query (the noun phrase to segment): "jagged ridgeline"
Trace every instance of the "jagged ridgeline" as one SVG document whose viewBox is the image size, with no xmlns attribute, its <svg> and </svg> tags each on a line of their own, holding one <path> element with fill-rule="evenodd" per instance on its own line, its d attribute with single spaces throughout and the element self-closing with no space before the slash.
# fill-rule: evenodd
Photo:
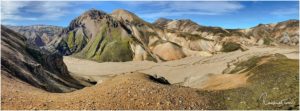
<svg viewBox="0 0 300 111">
<path fill-rule="evenodd" d="M 45 46 L 50 43 L 50 42 L 60 34 L 63 29 L 63 27 L 47 25 L 39 25 L 21 26 L 15 26 L 7 25 L 6 27 L 26 37 L 28 42 L 32 44 L 34 44 L 38 46 Z"/>
</svg>

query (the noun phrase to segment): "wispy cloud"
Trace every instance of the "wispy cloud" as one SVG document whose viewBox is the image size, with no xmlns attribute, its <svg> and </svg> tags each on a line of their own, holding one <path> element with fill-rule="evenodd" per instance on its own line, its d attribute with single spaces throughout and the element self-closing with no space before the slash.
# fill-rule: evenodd
<svg viewBox="0 0 300 111">
<path fill-rule="evenodd" d="M 155 4 L 151 6 L 154 8 L 157 8 L 157 10 L 150 9 L 148 10 L 146 9 L 138 13 L 141 17 L 146 18 L 168 17 L 174 16 L 193 15 L 219 15 L 228 14 L 239 10 L 243 8 L 244 8 L 244 6 L 238 2 L 230 2 L 222 1 L 214 2 L 216 1 L 211 2 L 197 1 L 189 2 L 185 2 L 181 1 L 183 2 L 156 2 L 152 4 Z M 137 6 L 139 6 L 145 4 L 151 4 L 148 2 L 129 2 L 128 5 Z"/>
<path fill-rule="evenodd" d="M 13 19 L 15 20 L 28 19 L 33 20 L 36 18 L 27 18 L 19 16 L 20 12 L 21 14 L 20 9 L 22 8 L 30 4 L 28 3 L 30 2 L 14 2 L 6 1 L 2 1 L 1 6 L 1 20 Z"/>
<path fill-rule="evenodd" d="M 259 1 L 255 2 L 243 1 L 203 1 L 155 1 L 157 0 L 149 1 L 103 1 L 57 1 L 59 0 L 53 1 L 10 1 L 6 0 L 1 2 L 1 22 L 3 23 L 21 25 L 44 24 L 67 26 L 72 19 L 89 9 L 94 8 L 110 12 L 118 8 L 122 8 L 133 12 L 146 21 L 151 22 L 160 17 L 164 17 L 174 19 L 191 19 L 196 22 L 206 25 L 215 25 L 233 28 L 234 27 L 246 27 L 253 26 L 259 23 L 266 22 L 264 23 L 276 22 L 289 19 L 298 19 L 299 13 L 299 1 L 289 2 L 263 2 Z M 244 22 L 245 19 L 251 19 L 249 22 Z M 241 23 L 248 25 L 241 26 Z"/>
<path fill-rule="evenodd" d="M 293 8 L 278 9 L 277 9 L 270 13 L 273 15 L 280 16 L 286 16 L 295 15 L 299 14 L 299 8 L 295 7 L 291 7 Z"/>
<path fill-rule="evenodd" d="M 26 20 L 32 21 L 41 20 L 58 20 L 70 12 L 71 10 L 67 9 L 72 7 L 76 4 L 72 4 L 71 2 L 63 2 L 59 1 L 55 2 L 45 1 L 3 1 L 1 5 L 1 21 L 5 22 L 15 20 L 15 21 Z"/>
</svg>

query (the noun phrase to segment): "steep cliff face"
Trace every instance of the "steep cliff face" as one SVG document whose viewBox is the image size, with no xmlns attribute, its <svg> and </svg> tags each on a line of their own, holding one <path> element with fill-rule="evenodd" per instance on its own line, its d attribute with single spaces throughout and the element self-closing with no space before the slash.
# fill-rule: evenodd
<svg viewBox="0 0 300 111">
<path fill-rule="evenodd" d="M 29 26 L 5 26 L 8 28 L 26 37 L 28 42 L 29 42 L 38 46 L 44 46 L 48 44 L 56 37 L 60 34 L 63 29 L 62 27 L 47 25 L 33 25 Z"/>
<path fill-rule="evenodd" d="M 30 44 L 26 44 L 26 38 L 23 36 L 9 29 L 4 26 L 1 26 L 1 71 L 7 72 L 7 76 L 11 77 L 15 77 L 24 81 L 32 85 L 46 90 L 52 92 L 67 92 L 75 90 L 84 87 L 70 76 L 67 69 L 66 65 L 63 63 L 62 56 L 56 53 L 51 53 L 47 51 L 41 49 L 34 45 Z"/>
</svg>

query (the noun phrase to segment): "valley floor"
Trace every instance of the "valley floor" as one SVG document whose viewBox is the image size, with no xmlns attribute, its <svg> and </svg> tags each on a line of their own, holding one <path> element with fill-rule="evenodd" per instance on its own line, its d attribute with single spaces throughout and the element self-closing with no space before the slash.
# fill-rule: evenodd
<svg viewBox="0 0 300 111">
<path fill-rule="evenodd" d="M 74 57 L 66 56 L 64 57 L 64 61 L 67 66 L 69 71 L 76 77 L 82 77 L 91 81 L 95 81 L 99 83 L 107 79 L 115 76 L 119 74 L 131 72 L 140 72 L 152 75 L 156 75 L 164 77 L 172 84 L 179 84 L 190 87 L 195 88 L 201 88 L 205 86 L 205 81 L 209 79 L 213 75 L 222 74 L 223 70 L 227 68 L 228 64 L 236 62 L 244 61 L 254 56 L 260 56 L 278 53 L 282 54 L 286 56 L 291 59 L 299 59 L 299 49 L 296 47 L 292 48 L 276 47 L 252 47 L 248 50 L 243 52 L 239 50 L 234 52 L 218 54 L 214 55 L 210 57 L 187 57 L 179 60 L 157 63 L 149 61 L 140 61 L 118 62 L 110 62 L 100 63 L 93 61 L 75 58 Z M 231 78 L 226 75 L 224 75 L 226 79 Z"/>
</svg>

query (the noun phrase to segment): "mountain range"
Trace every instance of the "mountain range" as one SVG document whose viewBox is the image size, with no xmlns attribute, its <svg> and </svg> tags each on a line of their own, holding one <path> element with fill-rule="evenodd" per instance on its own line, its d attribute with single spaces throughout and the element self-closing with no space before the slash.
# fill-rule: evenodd
<svg viewBox="0 0 300 111">
<path fill-rule="evenodd" d="M 26 37 L 28 42 L 32 44 L 36 44 L 38 46 L 44 46 L 51 42 L 54 38 L 58 37 L 58 36 L 61 32 L 63 29 L 63 27 L 47 25 L 41 25 L 23 26 L 17 26 L 7 25 L 6 27 Z"/>
<path fill-rule="evenodd" d="M 58 50 L 65 55 L 73 55 L 77 57 L 95 60 L 100 62 L 111 61 L 117 62 L 118 61 L 144 60 L 163 61 L 174 60 L 189 56 L 194 56 L 198 55 L 203 56 L 209 56 L 214 53 L 221 52 L 227 52 L 236 50 L 241 48 L 245 51 L 247 46 L 258 45 L 276 45 L 285 41 L 286 44 L 297 45 L 299 40 L 299 33 L 298 35 L 299 24 L 299 20 L 289 20 L 274 24 L 260 24 L 254 27 L 247 29 L 224 29 L 220 27 L 212 27 L 199 25 L 189 19 L 175 20 L 161 18 L 153 23 L 149 23 L 143 20 L 133 13 L 126 10 L 119 9 L 114 11 L 110 14 L 98 10 L 92 9 L 83 13 L 83 14 L 71 21 L 70 25 L 64 29 L 60 27 L 39 25 L 35 26 L 7 26 L 10 28 L 26 36 L 30 42 L 34 43 L 39 46 L 47 46 L 48 49 L 54 50 Z M 287 37 L 283 40 L 284 35 L 289 37 Z"/>
<path fill-rule="evenodd" d="M 165 61 L 180 59 L 189 56 L 210 56 L 215 53 L 222 52 L 228 52 L 240 49 L 247 50 L 247 46 L 262 45 L 277 45 L 283 43 L 290 45 L 298 45 L 299 40 L 299 36 L 298 32 L 299 28 L 299 20 L 290 20 L 281 22 L 274 24 L 260 24 L 254 27 L 247 29 L 225 29 L 218 27 L 202 26 L 188 19 L 175 20 L 162 18 L 158 19 L 153 23 L 149 23 L 143 20 L 133 13 L 126 10 L 120 9 L 114 11 L 110 14 L 98 10 L 92 9 L 85 12 L 70 22 L 69 26 L 63 29 L 61 27 L 47 26 L 34 26 L 16 27 L 10 26 L 8 27 L 20 33 L 39 46 L 43 46 L 50 50 L 58 50 L 64 55 L 72 55 L 81 58 L 85 58 L 101 62 L 113 61 L 114 62 L 138 60 Z"/>
</svg>

